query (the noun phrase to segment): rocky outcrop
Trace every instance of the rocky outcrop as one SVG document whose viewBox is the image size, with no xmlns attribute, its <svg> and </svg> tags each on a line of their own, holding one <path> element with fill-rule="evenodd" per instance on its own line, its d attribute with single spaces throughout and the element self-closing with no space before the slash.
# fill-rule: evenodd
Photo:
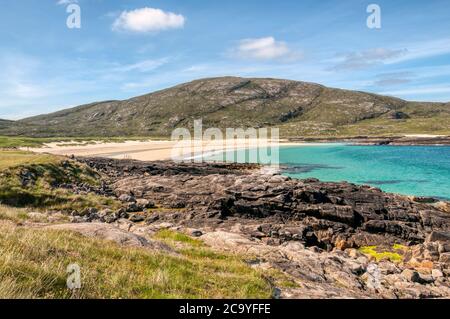
<svg viewBox="0 0 450 319">
<path fill-rule="evenodd" d="M 302 283 L 301 288 L 281 290 L 280 297 L 353 297 L 420 298 L 449 297 L 450 251 L 450 217 L 447 204 L 430 202 L 383 192 L 379 189 L 368 186 L 359 186 L 348 183 L 327 183 L 314 179 L 298 180 L 267 171 L 256 165 L 155 162 L 151 163 L 105 159 L 80 159 L 104 176 L 112 194 L 127 205 L 140 203 L 140 211 L 128 216 L 127 230 L 142 234 L 155 227 L 170 227 L 187 230 L 190 235 L 198 237 L 219 249 L 230 250 L 256 256 L 257 260 L 253 262 L 256 266 L 268 266 L 280 269 Z M 357 250 L 367 246 L 390 253 L 377 255 L 363 254 Z M 398 260 L 390 259 L 390 254 Z"/>
<path fill-rule="evenodd" d="M 410 269 L 402 270 L 402 266 L 386 261 L 376 263 L 357 251 L 353 250 L 326 252 L 320 252 L 296 242 L 289 242 L 276 246 L 265 245 L 261 242 L 249 239 L 241 234 L 217 231 L 199 237 L 212 247 L 222 250 L 254 256 L 251 262 L 253 266 L 265 269 L 277 268 L 292 276 L 296 284 L 289 288 L 280 289 L 279 298 L 436 298 L 450 296 L 450 287 L 446 284 L 435 283 L 443 278 L 443 274 L 438 269 L 429 275 L 422 275 L 417 271 Z"/>
<path fill-rule="evenodd" d="M 147 200 L 169 210 L 173 209 L 172 213 L 154 214 L 152 218 L 183 220 L 187 224 L 206 224 L 223 223 L 237 219 L 260 223 L 258 230 L 260 237 L 271 237 L 280 242 L 292 240 L 298 240 L 330 250 L 339 242 L 345 241 L 347 246 L 352 247 L 384 243 L 389 244 L 400 243 L 410 245 L 424 242 L 428 234 L 434 231 L 450 231 L 450 215 L 431 205 L 417 202 L 407 197 L 384 193 L 379 189 L 368 186 L 359 186 L 348 183 L 325 183 L 314 179 L 298 180 L 276 174 L 264 174 L 254 166 L 230 164 L 176 164 L 169 162 L 146 163 L 103 159 L 101 160 L 84 160 L 87 164 L 109 176 L 111 180 L 111 187 L 119 200 L 130 197 Z M 185 210 L 182 214 L 175 212 L 180 209 Z"/>
</svg>

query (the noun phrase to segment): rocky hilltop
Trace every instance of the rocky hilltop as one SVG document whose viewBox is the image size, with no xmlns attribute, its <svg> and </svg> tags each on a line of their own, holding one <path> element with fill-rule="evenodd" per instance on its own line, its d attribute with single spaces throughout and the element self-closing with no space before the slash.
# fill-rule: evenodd
<svg viewBox="0 0 450 319">
<path fill-rule="evenodd" d="M 290 287 L 276 287 L 276 298 L 431 298 L 450 297 L 450 210 L 447 202 L 429 204 L 425 198 L 411 198 L 385 193 L 376 188 L 345 183 L 325 183 L 314 179 L 298 180 L 267 171 L 256 165 L 224 164 L 178 164 L 171 162 L 141 162 L 125 160 L 78 159 L 99 173 L 103 178 L 102 187 L 86 189 L 79 185 L 61 185 L 76 193 L 88 191 L 116 198 L 124 204 L 118 211 L 99 212 L 95 209 L 72 213 L 72 223 L 102 222 L 142 237 L 158 229 L 167 228 L 183 232 L 200 239 L 215 249 L 245 255 L 253 267 L 280 270 L 292 279 Z"/>
<path fill-rule="evenodd" d="M 175 127 L 192 127 L 194 119 L 203 119 L 204 127 L 259 127 L 276 126 L 280 128 L 283 137 L 313 136 L 349 136 L 406 133 L 450 134 L 450 104 L 410 102 L 395 98 L 368 93 L 330 88 L 318 84 L 288 80 L 228 77 L 198 80 L 153 93 L 121 101 L 106 101 L 84 105 L 50 114 L 32 117 L 4 125 L 0 122 L 0 135 L 21 135 L 43 137 L 124 136 L 169 136 Z"/>
</svg>

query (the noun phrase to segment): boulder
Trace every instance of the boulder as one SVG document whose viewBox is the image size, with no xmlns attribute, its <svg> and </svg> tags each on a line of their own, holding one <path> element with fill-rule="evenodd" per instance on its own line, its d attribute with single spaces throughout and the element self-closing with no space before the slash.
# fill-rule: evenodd
<svg viewBox="0 0 450 319">
<path fill-rule="evenodd" d="M 137 212 L 142 211 L 141 207 L 139 207 L 135 202 L 131 202 L 129 203 L 128 203 L 125 209 L 128 212 Z"/>
<path fill-rule="evenodd" d="M 426 240 L 428 242 L 441 242 L 450 243 L 450 231 L 432 231 L 428 236 Z"/>
<path fill-rule="evenodd" d="M 201 237 L 203 234 L 203 232 L 199 230 L 192 230 L 191 233 L 192 236 L 195 237 Z"/>
<path fill-rule="evenodd" d="M 137 214 L 133 214 L 129 216 L 129 220 L 136 223 L 141 222 L 145 220 L 145 216 Z"/>
<path fill-rule="evenodd" d="M 80 216 L 85 216 L 89 217 L 93 215 L 97 214 L 98 210 L 97 208 L 93 207 L 87 207 L 89 208 L 85 208 L 80 212 Z"/>
<path fill-rule="evenodd" d="M 137 199 L 136 202 L 136 204 L 140 210 L 146 210 L 144 209 L 154 208 L 156 207 L 155 203 L 147 199 Z"/>
<path fill-rule="evenodd" d="M 135 197 L 128 194 L 123 194 L 118 197 L 119 201 L 131 203 L 135 203 L 136 201 Z"/>
<path fill-rule="evenodd" d="M 418 272 L 410 269 L 405 269 L 402 273 L 403 278 L 410 282 L 414 282 L 419 283 L 421 278 Z"/>
</svg>

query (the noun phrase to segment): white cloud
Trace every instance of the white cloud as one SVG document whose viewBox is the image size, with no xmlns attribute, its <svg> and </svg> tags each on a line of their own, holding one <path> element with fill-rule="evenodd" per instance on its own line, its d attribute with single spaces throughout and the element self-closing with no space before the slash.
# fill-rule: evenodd
<svg viewBox="0 0 450 319">
<path fill-rule="evenodd" d="M 161 31 L 171 29 L 183 28 L 186 20 L 183 15 L 165 11 L 158 9 L 145 7 L 143 8 L 130 11 L 123 11 L 113 24 L 113 30 L 118 31 L 128 31 L 142 33 Z"/>
<path fill-rule="evenodd" d="M 366 68 L 374 65 L 386 63 L 393 59 L 400 57 L 408 53 L 407 49 L 398 49 L 398 50 L 382 48 L 375 48 L 367 50 L 358 52 L 352 52 L 341 55 L 336 59 L 337 64 L 332 68 L 335 70 L 357 70 Z"/>
<path fill-rule="evenodd" d="M 373 82 L 373 85 L 380 87 L 384 87 L 395 86 L 403 84 L 406 84 L 411 82 L 414 75 L 412 72 L 394 72 L 390 73 L 379 74 L 375 77 L 378 79 Z"/>
<path fill-rule="evenodd" d="M 154 70 L 164 65 L 169 62 L 169 58 L 160 58 L 162 59 L 146 60 L 142 61 L 132 64 L 120 66 L 113 69 L 113 71 L 120 72 L 127 72 L 134 71 L 145 72 L 149 72 Z"/>
<path fill-rule="evenodd" d="M 252 39 L 247 39 L 241 40 L 238 47 L 232 51 L 232 55 L 241 58 L 252 59 L 265 60 L 284 59 L 293 60 L 301 57 L 301 55 L 292 51 L 285 42 L 278 41 L 273 37 L 266 37 L 262 38 Z"/>
<path fill-rule="evenodd" d="M 390 65 L 413 60 L 428 58 L 436 56 L 450 54 L 450 39 L 439 39 L 437 40 L 409 43 L 403 43 L 395 48 L 376 48 L 363 51 L 351 52 L 339 55 L 335 58 L 328 61 L 335 63 L 333 70 L 358 70 L 381 64 Z"/>
<path fill-rule="evenodd" d="M 397 63 L 412 60 L 425 58 L 442 55 L 450 54 L 450 38 L 442 39 L 413 43 L 403 45 L 408 48 L 407 52 L 403 55 L 389 61 L 389 63 Z"/>
<path fill-rule="evenodd" d="M 78 3 L 78 0 L 59 0 L 57 3 L 57 5 L 68 5 L 74 3 Z"/>
</svg>

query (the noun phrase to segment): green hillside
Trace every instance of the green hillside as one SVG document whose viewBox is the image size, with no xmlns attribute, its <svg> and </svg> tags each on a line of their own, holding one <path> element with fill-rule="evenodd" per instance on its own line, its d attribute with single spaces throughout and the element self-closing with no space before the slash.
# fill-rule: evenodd
<svg viewBox="0 0 450 319">
<path fill-rule="evenodd" d="M 13 123 L 0 124 L 0 135 L 18 135 L 39 137 L 144 136 L 169 136 L 175 127 L 191 127 L 194 119 L 203 119 L 204 128 L 211 127 L 223 128 L 276 126 L 281 128 L 282 137 L 311 136 L 373 135 L 403 133 L 423 133 L 450 134 L 450 104 L 409 102 L 396 98 L 361 92 L 329 88 L 313 83 L 274 79 L 248 79 L 233 77 L 224 77 L 198 80 L 161 91 L 122 101 L 108 101 L 89 104 L 45 115 L 25 119 Z"/>
</svg>

